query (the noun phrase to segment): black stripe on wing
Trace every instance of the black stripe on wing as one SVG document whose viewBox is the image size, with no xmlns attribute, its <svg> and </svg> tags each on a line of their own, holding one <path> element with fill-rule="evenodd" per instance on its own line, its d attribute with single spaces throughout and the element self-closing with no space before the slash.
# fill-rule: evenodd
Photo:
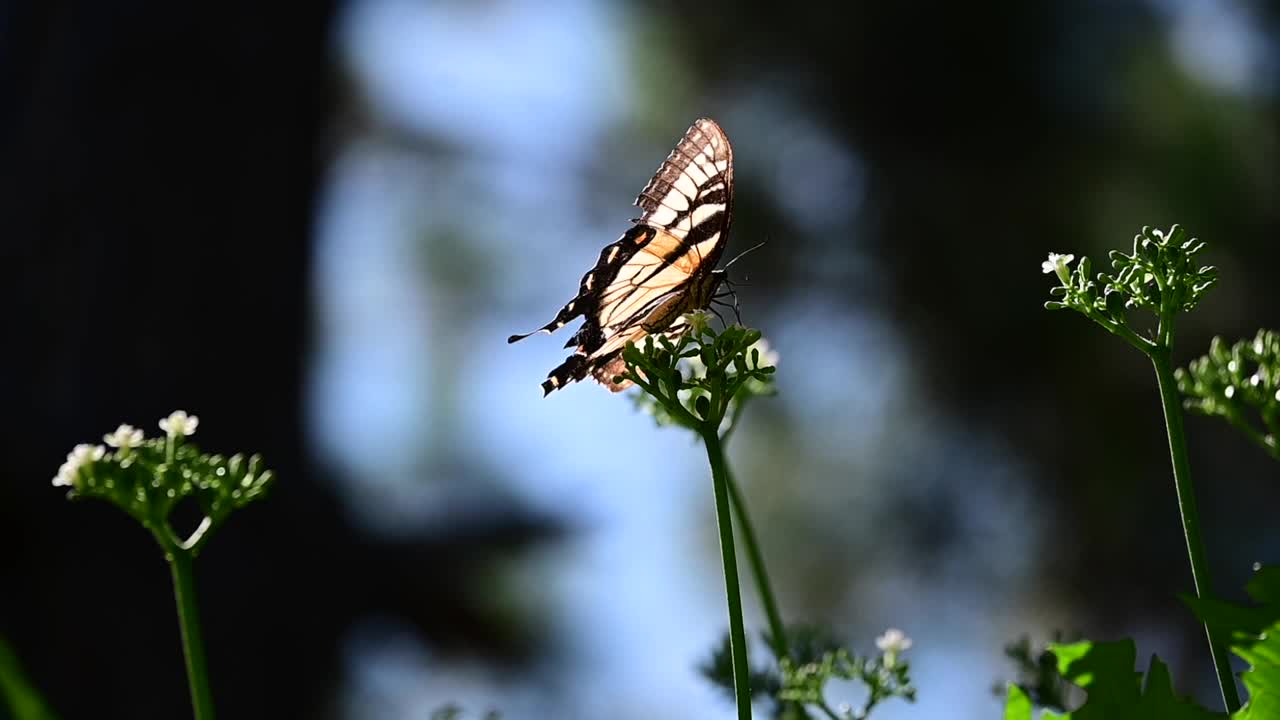
<svg viewBox="0 0 1280 720">
<path fill-rule="evenodd" d="M 548 374 L 548 379 L 541 384 L 545 397 L 553 391 L 566 385 L 583 379 L 592 369 L 591 364 L 587 356 L 582 354 L 573 354 Z"/>
<path fill-rule="evenodd" d="M 622 349 L 601 356 L 593 358 L 581 352 L 573 354 L 548 374 L 548 379 L 541 384 L 545 396 L 556 390 L 583 379 L 590 375 L 613 392 L 620 392 L 633 384 L 629 381 L 615 383 L 614 378 L 621 375 L 625 369 L 625 364 L 622 360 Z M 682 320 L 678 320 L 669 327 L 660 333 L 673 340 L 686 331 L 687 327 Z"/>
<path fill-rule="evenodd" d="M 618 240 L 602 249 L 596 265 L 582 277 L 578 294 L 565 305 L 549 323 L 529 333 L 512 335 L 507 340 L 508 344 L 517 342 L 539 332 L 550 334 L 572 321 L 579 316 L 593 317 L 597 312 L 600 293 L 609 286 L 619 270 L 638 250 L 646 245 L 657 233 L 650 227 L 634 226 L 621 236 Z M 572 338 L 566 348 L 577 342 Z"/>
<path fill-rule="evenodd" d="M 694 122 L 634 202 L 645 212 L 636 221 L 661 229 L 693 245 L 719 232 L 721 241 L 705 259 L 714 266 L 726 239 L 732 212 L 733 184 L 732 149 L 725 133 L 713 120 L 704 118 Z"/>
</svg>

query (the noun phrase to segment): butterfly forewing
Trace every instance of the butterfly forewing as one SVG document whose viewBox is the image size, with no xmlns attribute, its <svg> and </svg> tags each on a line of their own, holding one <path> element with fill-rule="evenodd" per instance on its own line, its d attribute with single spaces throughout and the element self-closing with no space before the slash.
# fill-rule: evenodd
<svg viewBox="0 0 1280 720">
<path fill-rule="evenodd" d="M 706 240 L 716 233 L 724 234 L 728 231 L 732 194 L 732 153 L 730 144 L 722 129 L 713 120 L 703 118 L 694 122 L 634 202 L 644 211 L 638 221 L 671 234 L 694 245 Z M 717 257 L 706 257 L 713 265 Z M 720 242 L 715 248 L 724 247 Z"/>
<path fill-rule="evenodd" d="M 710 276 L 725 246 L 730 221 L 733 187 L 732 149 L 722 129 L 713 120 L 703 118 L 690 127 L 634 202 L 644 212 L 633 227 L 601 252 L 595 267 L 583 276 L 577 296 L 568 302 L 550 323 L 533 332 L 553 332 L 581 315 L 586 320 L 565 347 L 576 346 L 575 353 L 550 373 L 543 384 L 544 394 L 591 375 L 616 392 L 630 383 L 615 384 L 612 379 L 622 371 L 621 352 L 627 341 L 638 342 L 650 334 L 678 335 L 685 330 L 679 319 L 685 312 L 705 306 L 718 278 Z M 512 335 L 507 342 L 515 342 L 529 335 Z"/>
</svg>

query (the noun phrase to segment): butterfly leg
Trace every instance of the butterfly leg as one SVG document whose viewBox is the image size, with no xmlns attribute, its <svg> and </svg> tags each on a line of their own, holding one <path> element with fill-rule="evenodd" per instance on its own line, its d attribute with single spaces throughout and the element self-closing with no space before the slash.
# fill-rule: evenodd
<svg viewBox="0 0 1280 720">
<path fill-rule="evenodd" d="M 707 309 L 715 315 L 720 321 L 723 327 L 727 327 L 727 323 L 724 318 L 719 312 L 713 305 L 709 305 Z M 719 302 L 714 304 L 720 304 Z"/>
</svg>

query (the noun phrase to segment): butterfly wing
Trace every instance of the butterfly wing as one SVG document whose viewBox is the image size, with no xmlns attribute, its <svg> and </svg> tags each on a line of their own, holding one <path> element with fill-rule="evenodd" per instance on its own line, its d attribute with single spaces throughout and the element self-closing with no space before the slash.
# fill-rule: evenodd
<svg viewBox="0 0 1280 720">
<path fill-rule="evenodd" d="M 724 246 L 724 239 L 730 225 L 733 184 L 732 150 L 726 135 L 716 122 L 703 117 L 693 123 L 634 202 L 645 212 L 636 221 L 664 231 L 701 250 L 710 267 L 714 267 Z"/>
<path fill-rule="evenodd" d="M 725 246 L 730 221 L 733 184 L 731 147 L 725 134 L 715 121 L 703 118 L 691 126 L 634 202 L 643 212 L 631 229 L 602 251 L 595 266 L 581 280 L 578 294 L 546 325 L 530 334 L 511 336 L 507 342 L 515 342 L 537 332 L 551 333 L 582 315 L 586 321 L 565 346 L 576 346 L 575 352 L 549 374 L 543 385 L 544 394 L 591 375 L 615 392 L 629 385 L 612 381 L 623 370 L 620 354 L 627 342 L 638 342 L 650 334 L 678 335 L 685 330 L 679 319 L 683 312 L 705 306 L 715 283 L 711 274 Z"/>
</svg>

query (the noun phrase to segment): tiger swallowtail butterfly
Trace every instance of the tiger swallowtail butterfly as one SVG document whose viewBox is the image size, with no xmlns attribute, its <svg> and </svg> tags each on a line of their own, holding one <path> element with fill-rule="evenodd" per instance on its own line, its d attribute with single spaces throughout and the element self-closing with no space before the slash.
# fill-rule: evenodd
<svg viewBox="0 0 1280 720">
<path fill-rule="evenodd" d="M 581 315 L 586 320 L 565 345 L 576 350 L 541 383 L 545 395 L 590 375 L 616 393 L 632 384 L 613 380 L 626 369 L 621 354 L 627 342 L 639 342 L 648 335 L 662 334 L 675 338 L 687 329 L 682 316 L 692 310 L 708 308 L 725 275 L 715 268 L 727 241 L 733 194 L 732 150 L 726 135 L 715 121 L 703 117 L 692 124 L 633 203 L 644 211 L 618 240 L 602 249 L 596 265 L 581 278 L 578 294 L 562 307 L 551 322 L 532 332 L 507 338 L 511 344 L 539 332 L 552 333 Z"/>
</svg>

